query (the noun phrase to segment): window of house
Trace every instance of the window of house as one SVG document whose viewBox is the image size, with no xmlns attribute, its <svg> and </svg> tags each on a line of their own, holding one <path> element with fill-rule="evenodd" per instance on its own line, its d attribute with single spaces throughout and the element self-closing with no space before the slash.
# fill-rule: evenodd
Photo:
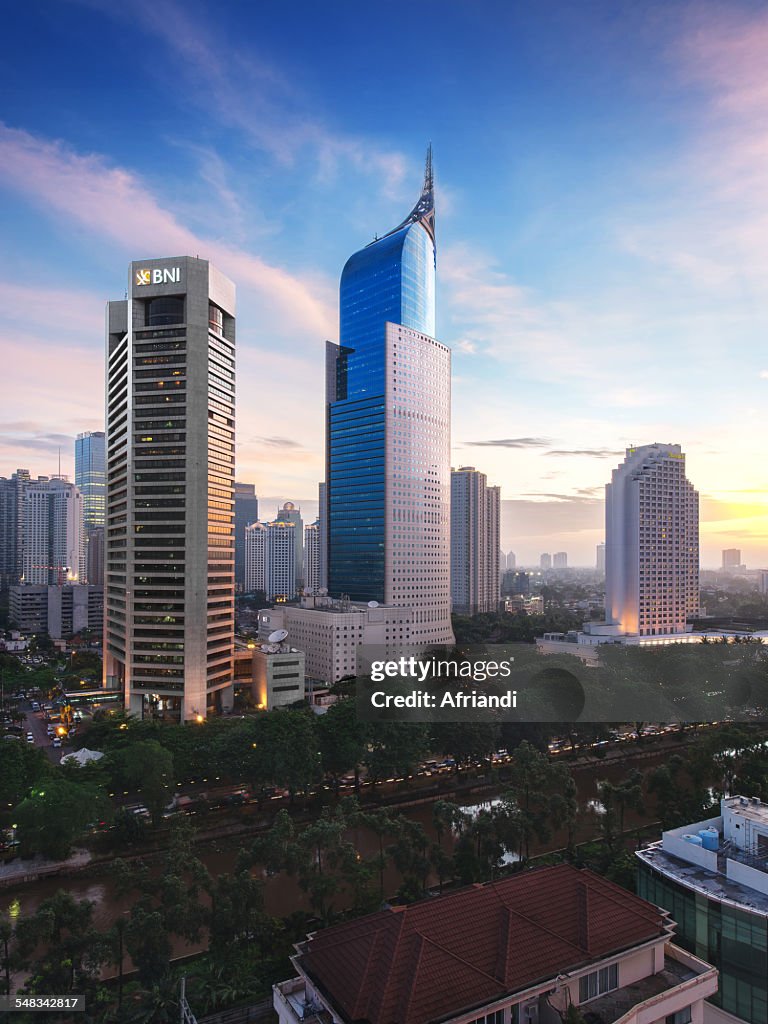
<svg viewBox="0 0 768 1024">
<path fill-rule="evenodd" d="M 579 982 L 580 988 L 579 1001 L 583 1002 L 597 997 L 618 987 L 618 965 L 614 964 L 582 977 Z"/>
</svg>

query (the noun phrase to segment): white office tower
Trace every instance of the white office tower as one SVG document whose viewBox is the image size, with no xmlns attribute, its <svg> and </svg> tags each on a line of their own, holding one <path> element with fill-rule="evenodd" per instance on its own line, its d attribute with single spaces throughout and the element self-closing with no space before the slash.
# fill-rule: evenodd
<svg viewBox="0 0 768 1024">
<path fill-rule="evenodd" d="M 265 587 L 266 527 L 262 522 L 256 522 L 245 527 L 244 586 L 245 593 L 252 593 L 256 591 L 264 591 Z"/>
<path fill-rule="evenodd" d="M 451 586 L 452 610 L 458 614 L 470 615 L 497 611 L 499 603 L 499 550 L 500 492 L 498 487 L 488 487 L 486 475 L 472 467 L 462 467 L 451 471 Z"/>
<path fill-rule="evenodd" d="M 108 303 L 107 344 L 107 509 L 105 629 L 105 684 L 124 690 L 127 709 L 138 716 L 156 714 L 188 721 L 232 706 L 233 690 L 234 604 L 235 320 L 235 287 L 202 258 L 178 257 L 131 263 L 127 300 Z"/>
<path fill-rule="evenodd" d="M 304 526 L 301 511 L 293 502 L 287 501 L 277 513 L 275 521 L 292 523 L 295 528 L 293 532 L 295 548 L 295 579 L 294 588 L 297 593 L 304 585 Z"/>
<path fill-rule="evenodd" d="M 285 601 L 296 597 L 296 527 L 293 522 L 276 521 L 267 525 L 265 569 L 265 590 L 268 600 Z"/>
<path fill-rule="evenodd" d="M 552 568 L 557 569 L 566 569 L 568 564 L 567 553 L 565 552 L 555 552 L 552 557 Z"/>
<path fill-rule="evenodd" d="M 540 556 L 540 569 L 544 570 L 548 570 L 552 568 L 552 556 L 548 553 L 542 553 Z"/>
<path fill-rule="evenodd" d="M 58 585 L 81 582 L 85 579 L 85 556 L 82 497 L 78 487 L 62 478 L 29 482 L 24 493 L 22 528 L 23 541 L 22 552 L 22 582 L 30 584 Z"/>
<path fill-rule="evenodd" d="M 314 523 L 308 525 L 304 531 L 304 558 L 305 590 L 316 593 L 320 587 L 320 523 L 319 519 Z"/>
<path fill-rule="evenodd" d="M 685 458 L 679 445 L 652 444 L 627 449 L 625 462 L 613 471 L 612 479 L 606 488 L 606 620 L 623 634 L 654 636 L 687 632 L 687 617 L 697 615 L 699 607 L 699 521 L 698 494 L 685 475 Z"/>
<path fill-rule="evenodd" d="M 296 597 L 295 566 L 295 524 L 285 521 L 277 521 L 270 523 L 254 523 L 245 529 L 246 539 L 245 570 L 246 592 L 264 591 L 268 601 L 286 601 Z"/>
</svg>

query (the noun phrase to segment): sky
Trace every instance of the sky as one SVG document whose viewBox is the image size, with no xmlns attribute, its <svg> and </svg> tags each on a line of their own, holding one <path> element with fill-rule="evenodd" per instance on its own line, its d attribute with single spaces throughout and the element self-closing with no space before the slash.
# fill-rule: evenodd
<svg viewBox="0 0 768 1024">
<path fill-rule="evenodd" d="M 761 3 L 485 0 L 274 2 L 178 0 L 30 0 L 5 21 L 0 83 L 0 476 L 24 466 L 36 474 L 73 471 L 75 433 L 103 428 L 104 304 L 124 295 L 131 259 L 196 254 L 214 263 L 238 285 L 238 479 L 255 483 L 265 518 L 290 499 L 312 520 L 324 463 L 324 340 L 338 340 L 338 277 L 347 256 L 402 221 L 419 195 L 426 145 L 433 144 L 437 188 L 438 338 L 453 349 L 452 464 L 476 466 L 503 490 L 502 546 L 530 565 L 545 551 L 568 551 L 570 564 L 594 565 L 595 544 L 603 539 L 603 488 L 627 446 L 657 441 L 681 444 L 690 478 L 701 494 L 702 566 L 718 566 L 722 548 L 739 547 L 749 567 L 768 566 L 768 492 L 764 451 L 768 420 L 768 9 Z"/>
</svg>

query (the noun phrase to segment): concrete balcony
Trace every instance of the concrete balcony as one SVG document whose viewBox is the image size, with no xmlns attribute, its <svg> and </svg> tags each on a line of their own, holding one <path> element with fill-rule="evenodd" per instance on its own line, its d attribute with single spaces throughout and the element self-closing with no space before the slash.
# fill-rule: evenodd
<svg viewBox="0 0 768 1024">
<path fill-rule="evenodd" d="M 664 968 L 656 973 L 583 1004 L 579 1008 L 587 1024 L 653 1024 L 688 1007 L 692 1007 L 692 1024 L 701 1024 L 703 1012 L 702 1001 L 717 992 L 718 978 L 716 969 L 670 943 L 665 948 Z"/>
<path fill-rule="evenodd" d="M 334 1024 L 334 1018 L 320 1003 L 312 1000 L 307 994 L 304 978 L 298 977 L 273 985 L 273 1005 L 279 1019 L 280 1024 Z"/>
</svg>

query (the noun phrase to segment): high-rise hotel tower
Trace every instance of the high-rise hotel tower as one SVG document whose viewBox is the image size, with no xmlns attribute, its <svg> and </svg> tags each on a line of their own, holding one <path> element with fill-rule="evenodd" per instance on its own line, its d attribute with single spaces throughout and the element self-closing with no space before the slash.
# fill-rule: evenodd
<svg viewBox="0 0 768 1024">
<path fill-rule="evenodd" d="M 611 482 L 606 485 L 606 621 L 619 627 L 619 633 L 643 636 L 660 636 L 686 632 L 688 618 L 699 612 L 699 519 L 698 494 L 685 475 L 685 457 L 679 445 L 657 444 L 627 448 L 625 461 L 613 472 Z"/>
<path fill-rule="evenodd" d="M 412 212 L 399 226 L 351 256 L 342 271 L 340 287 L 340 345 L 328 343 L 326 371 L 327 415 L 327 494 L 326 498 L 327 534 L 328 589 L 332 596 L 410 607 L 414 610 L 413 640 L 418 643 L 452 643 L 450 615 L 450 351 L 435 339 L 435 217 L 432 166 L 429 152 L 422 194 Z"/>
<path fill-rule="evenodd" d="M 128 299 L 107 304 L 107 529 L 105 578 L 105 685 L 124 689 L 127 710 L 142 717 L 154 712 L 188 721 L 231 706 L 233 676 L 234 574 L 235 286 L 203 259 L 180 257 L 135 262 L 130 265 Z"/>
</svg>

